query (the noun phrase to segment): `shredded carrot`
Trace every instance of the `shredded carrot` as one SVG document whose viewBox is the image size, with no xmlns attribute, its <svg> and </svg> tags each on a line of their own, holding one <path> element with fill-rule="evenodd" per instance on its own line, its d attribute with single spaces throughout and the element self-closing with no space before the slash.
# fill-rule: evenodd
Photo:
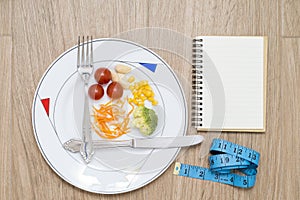
<svg viewBox="0 0 300 200">
<path fill-rule="evenodd" d="M 128 101 L 128 98 L 127 101 L 131 107 L 131 109 L 126 115 L 123 109 L 125 102 L 125 101 L 118 100 L 117 104 L 112 105 L 113 101 L 112 100 L 104 104 L 101 104 L 99 108 L 93 107 L 93 115 L 95 123 L 91 125 L 93 126 L 92 127 L 99 136 L 103 138 L 109 139 L 113 139 L 125 134 L 129 132 L 130 128 L 128 127 L 129 123 L 129 118 L 132 113 L 134 109 L 134 107 L 133 103 Z M 118 122 L 121 121 L 118 119 L 122 119 L 122 122 Z"/>
</svg>

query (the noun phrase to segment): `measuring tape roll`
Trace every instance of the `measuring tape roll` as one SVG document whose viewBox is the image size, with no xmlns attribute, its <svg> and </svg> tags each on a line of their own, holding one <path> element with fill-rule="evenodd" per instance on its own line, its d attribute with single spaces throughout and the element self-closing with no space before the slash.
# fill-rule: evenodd
<svg viewBox="0 0 300 200">
<path fill-rule="evenodd" d="M 253 187 L 255 185 L 258 163 L 259 163 L 260 155 L 259 153 L 249 148 L 235 144 L 225 140 L 219 139 L 214 139 L 212 145 L 210 149 L 210 153 L 214 155 L 209 157 L 210 168 L 209 169 L 197 166 L 194 166 L 177 162 L 176 162 L 174 170 L 174 174 L 176 175 L 213 181 L 231 185 L 236 187 L 247 188 Z M 241 175 L 230 172 L 233 170 L 238 170 L 246 175 Z"/>
</svg>

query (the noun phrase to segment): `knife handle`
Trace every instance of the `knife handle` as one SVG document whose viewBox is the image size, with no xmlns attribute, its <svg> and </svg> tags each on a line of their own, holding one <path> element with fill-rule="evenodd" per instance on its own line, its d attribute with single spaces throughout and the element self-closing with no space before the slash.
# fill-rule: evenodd
<svg viewBox="0 0 300 200">
<path fill-rule="evenodd" d="M 121 147 L 133 147 L 133 139 L 129 140 L 120 140 L 112 141 L 102 140 L 92 141 L 92 145 L 94 149 L 108 148 Z M 71 139 L 69 140 L 63 144 L 63 146 L 65 149 L 74 153 L 81 151 L 82 145 L 84 144 L 81 140 L 77 139 Z"/>
</svg>

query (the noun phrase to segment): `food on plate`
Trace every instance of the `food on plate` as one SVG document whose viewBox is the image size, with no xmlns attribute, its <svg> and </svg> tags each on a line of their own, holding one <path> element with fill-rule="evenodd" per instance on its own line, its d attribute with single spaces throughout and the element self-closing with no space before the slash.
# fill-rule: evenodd
<svg viewBox="0 0 300 200">
<path fill-rule="evenodd" d="M 93 107 L 93 112 L 94 122 L 92 126 L 95 131 L 100 137 L 108 139 L 113 139 L 125 134 L 129 132 L 130 128 L 128 127 L 129 123 L 130 117 L 134 109 L 134 107 L 131 103 L 131 109 L 128 113 L 123 109 L 125 102 L 121 100 L 114 102 L 112 100 L 104 104 L 100 104 L 99 108 Z"/>
<path fill-rule="evenodd" d="M 119 82 L 120 78 L 118 73 L 112 72 L 111 73 L 112 77 L 112 81 L 117 82 Z"/>
<path fill-rule="evenodd" d="M 121 84 L 123 88 L 123 89 L 127 89 L 129 88 L 129 84 L 131 84 L 126 80 L 126 76 L 125 78 L 124 74 L 114 73 L 116 72 L 111 72 L 112 74 L 112 80 L 113 82 L 117 82 Z"/>
<path fill-rule="evenodd" d="M 116 65 L 115 68 L 116 72 L 119 73 L 123 74 L 127 74 L 131 71 L 131 67 L 124 65 Z"/>
<path fill-rule="evenodd" d="M 138 106 L 143 106 L 146 99 L 152 103 L 152 105 L 157 105 L 158 103 L 154 98 L 154 93 L 151 87 L 148 82 L 149 81 L 143 80 L 142 81 L 134 83 L 134 84 L 129 86 L 130 91 L 131 90 L 133 97 L 128 100 Z"/>
<path fill-rule="evenodd" d="M 102 86 L 98 84 L 94 84 L 90 86 L 88 90 L 88 93 L 90 97 L 91 98 L 95 100 L 98 100 L 102 98 L 104 94 L 104 90 Z"/>
<path fill-rule="evenodd" d="M 107 88 L 107 94 L 110 98 L 114 99 L 118 99 L 122 97 L 123 93 L 123 88 L 121 84 L 117 82 L 111 82 Z"/>
<path fill-rule="evenodd" d="M 102 103 L 98 106 L 93 106 L 93 115 L 94 120 L 91 126 L 100 137 L 108 139 L 113 139 L 130 132 L 129 123 L 131 114 L 133 114 L 132 123 L 134 127 L 138 128 L 141 134 L 148 136 L 154 132 L 157 126 L 158 121 L 158 117 L 154 110 L 151 109 L 144 106 L 146 100 L 150 102 L 154 106 L 159 103 L 154 98 L 155 95 L 153 90 L 147 80 L 135 81 L 135 77 L 130 73 L 131 69 L 130 67 L 123 65 L 116 65 L 114 70 L 110 70 L 106 68 L 98 68 L 95 72 L 94 76 L 97 83 L 90 86 L 88 93 L 91 98 L 95 100 L 101 99 L 104 95 L 104 91 L 103 87 L 106 87 L 106 95 L 112 99 L 108 102 Z M 125 97 L 122 98 L 124 90 L 129 88 L 132 94 L 131 98 Z M 130 112 L 123 108 L 125 104 L 131 106 Z M 103 84 L 107 84 L 107 86 L 102 86 Z"/>
<path fill-rule="evenodd" d="M 123 79 L 120 79 L 119 83 L 121 84 L 124 89 L 128 89 L 130 84 L 126 79 L 122 78 Z"/>
<path fill-rule="evenodd" d="M 130 84 L 131 83 L 135 81 L 135 77 L 134 76 L 130 76 L 127 80 Z"/>
<path fill-rule="evenodd" d="M 139 129 L 141 133 L 148 136 L 152 134 L 155 130 L 157 126 L 158 119 L 157 115 L 154 110 L 148 108 L 144 106 L 140 106 L 134 109 L 133 115 L 134 119 L 133 120 L 133 125 Z"/>
<path fill-rule="evenodd" d="M 112 79 L 112 75 L 109 69 L 105 68 L 98 68 L 95 72 L 94 77 L 96 81 L 100 84 L 106 84 Z"/>
</svg>

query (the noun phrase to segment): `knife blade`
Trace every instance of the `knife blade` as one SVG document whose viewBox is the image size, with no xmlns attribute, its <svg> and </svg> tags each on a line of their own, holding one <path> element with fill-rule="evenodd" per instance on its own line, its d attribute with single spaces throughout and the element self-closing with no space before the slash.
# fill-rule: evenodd
<svg viewBox="0 0 300 200">
<path fill-rule="evenodd" d="M 188 136 L 168 137 L 161 137 L 136 139 L 124 140 L 94 140 L 92 141 L 94 149 L 99 148 L 110 148 L 121 147 L 142 148 L 157 148 L 161 149 L 168 148 L 172 148 L 185 147 L 194 145 L 198 144 L 202 142 L 204 138 L 200 135 L 192 135 Z M 79 152 L 82 141 L 78 139 L 71 139 L 66 142 L 62 145 L 65 149 L 74 153 Z"/>
</svg>

